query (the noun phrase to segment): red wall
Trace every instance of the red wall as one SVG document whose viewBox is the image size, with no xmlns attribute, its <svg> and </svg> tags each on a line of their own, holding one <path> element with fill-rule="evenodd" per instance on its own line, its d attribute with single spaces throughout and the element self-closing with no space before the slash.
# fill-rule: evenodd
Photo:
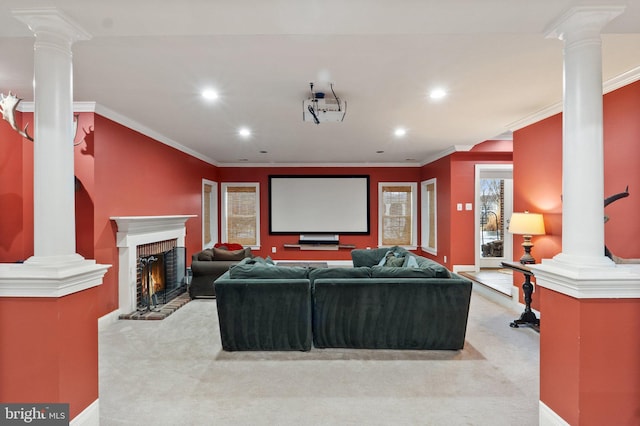
<svg viewBox="0 0 640 426">
<path fill-rule="evenodd" d="M 59 298 L 0 298 L 0 344 L 2 351 L 0 358 L 0 400 L 4 403 L 70 403 L 70 417 L 74 418 L 98 398 L 98 345 L 97 322 L 97 290 L 94 288 Z"/>
<path fill-rule="evenodd" d="M 605 242 L 609 248 L 615 255 L 626 258 L 640 258 L 640 245 L 637 240 L 640 235 L 640 222 L 637 218 L 640 208 L 640 80 L 630 85 L 612 92 L 604 96 L 603 106 L 604 124 L 604 152 L 605 164 L 604 171 L 605 197 L 624 191 L 625 186 L 629 186 L 630 197 L 611 203 L 604 211 L 611 218 L 605 226 Z"/>
<path fill-rule="evenodd" d="M 93 164 L 93 174 L 89 171 L 84 173 L 90 198 L 93 202 L 93 225 L 94 255 L 98 263 L 114 265 L 106 274 L 99 292 L 99 314 L 104 315 L 118 308 L 118 251 L 115 241 L 117 226 L 109 217 L 116 216 L 160 215 L 198 215 L 186 222 L 186 244 L 188 260 L 192 253 L 199 251 L 202 246 L 201 214 L 202 210 L 202 179 L 218 180 L 217 169 L 211 165 L 96 114 L 94 120 L 95 131 L 92 138 L 87 139 L 93 142 L 93 147 L 86 145 L 87 156 L 93 157 L 92 161 L 86 160 L 87 164 Z"/>
<path fill-rule="evenodd" d="M 640 301 L 636 299 L 576 299 L 544 288 L 539 295 L 543 310 L 540 338 L 540 399 L 569 424 L 582 426 L 617 425 L 638 425 L 640 421 L 640 341 L 629 336 L 637 336 L 640 325 Z"/>
<path fill-rule="evenodd" d="M 640 153 L 640 81 L 605 95 L 603 104 L 604 126 L 604 171 L 605 197 L 624 191 L 625 187 L 629 186 L 630 196 L 615 202 L 606 208 L 605 212 L 611 219 L 605 226 L 605 242 L 612 252 L 621 257 L 640 258 L 640 245 L 636 243 L 640 234 L 640 223 L 637 219 L 637 213 L 640 209 L 640 168 L 638 162 Z M 546 231 L 546 236 L 533 237 L 535 259 L 550 258 L 561 251 L 562 219 L 562 115 L 558 114 L 514 133 L 514 211 L 527 210 L 544 214 Z M 514 243 L 514 259 L 520 253 L 521 247 Z"/>
<path fill-rule="evenodd" d="M 4 121 L 0 121 L 0 211 L 2 211 L 2 220 L 0 220 L 0 262 L 11 262 L 22 261 L 33 254 L 33 143 L 23 138 Z M 25 123 L 32 121 L 32 114 L 23 114 L 17 111 L 16 115 L 17 125 L 23 128 L 23 115 Z"/>
<path fill-rule="evenodd" d="M 452 269 L 452 253 L 453 247 L 459 246 L 453 244 L 450 235 L 453 221 L 457 222 L 452 216 L 452 212 L 456 211 L 452 206 L 452 197 L 451 160 L 449 156 L 447 156 L 422 167 L 421 172 L 421 181 L 432 179 L 436 178 L 437 234 L 437 256 L 422 251 L 423 256 L 430 258 Z"/>
<path fill-rule="evenodd" d="M 268 176 L 275 174 L 303 175 L 348 174 L 360 175 L 365 174 L 370 176 L 370 235 L 340 235 L 340 243 L 354 245 L 358 248 L 377 247 L 378 243 L 378 182 L 418 182 L 420 169 L 413 167 L 395 167 L 391 168 L 369 167 L 274 167 L 260 168 L 256 167 L 246 168 L 241 167 L 233 168 L 224 168 L 219 169 L 220 182 L 256 182 L 260 183 L 261 249 L 255 254 L 263 257 L 270 256 L 274 259 L 311 260 L 351 260 L 350 250 L 344 249 L 333 251 L 302 251 L 298 249 L 283 248 L 284 244 L 297 244 L 299 235 L 269 235 L 268 206 Z M 271 252 L 271 247 L 276 247 L 276 253 Z"/>
<path fill-rule="evenodd" d="M 510 141 L 487 141 L 478 145 L 468 152 L 457 152 L 424 166 L 421 172 L 421 180 L 436 178 L 438 216 L 437 217 L 438 238 L 437 257 L 423 252 L 423 254 L 452 269 L 454 265 L 475 265 L 475 217 L 474 210 L 466 210 L 458 211 L 456 206 L 459 202 L 465 205 L 470 202 L 475 210 L 475 165 L 480 164 L 498 164 L 511 163 L 512 155 L 511 151 L 512 145 Z M 447 262 L 443 259 L 447 256 Z"/>
</svg>

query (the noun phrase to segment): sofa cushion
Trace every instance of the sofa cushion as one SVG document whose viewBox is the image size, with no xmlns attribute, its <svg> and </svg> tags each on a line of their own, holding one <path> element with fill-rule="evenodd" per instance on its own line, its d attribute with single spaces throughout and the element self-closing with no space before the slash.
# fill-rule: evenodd
<svg viewBox="0 0 640 426">
<path fill-rule="evenodd" d="M 315 279 L 326 278 L 370 278 L 370 267 L 358 267 L 350 268 L 338 267 L 333 268 L 317 268 L 310 270 L 309 274 L 309 278 L 312 283 Z"/>
<path fill-rule="evenodd" d="M 231 251 L 217 248 L 213 248 L 213 260 L 233 261 L 235 260 L 239 261 L 245 258 L 245 249 Z"/>
<path fill-rule="evenodd" d="M 435 272 L 437 278 L 451 278 L 451 273 L 447 268 L 440 264 L 430 259 L 425 258 L 420 256 L 414 256 L 417 262 L 420 269 L 430 269 Z"/>
<path fill-rule="evenodd" d="M 394 279 L 399 278 L 438 278 L 438 271 L 429 267 L 414 268 L 400 267 L 375 266 L 371 268 L 371 278 L 390 278 Z"/>
<path fill-rule="evenodd" d="M 213 260 L 214 255 L 212 249 L 204 249 L 204 250 L 199 253 L 198 252 L 197 258 L 198 260 L 203 261 L 209 261 Z"/>
<path fill-rule="evenodd" d="M 260 264 L 251 264 L 241 263 L 230 268 L 230 279 L 237 279 L 304 279 L 308 278 L 308 268 L 298 267 L 276 267 Z"/>
</svg>

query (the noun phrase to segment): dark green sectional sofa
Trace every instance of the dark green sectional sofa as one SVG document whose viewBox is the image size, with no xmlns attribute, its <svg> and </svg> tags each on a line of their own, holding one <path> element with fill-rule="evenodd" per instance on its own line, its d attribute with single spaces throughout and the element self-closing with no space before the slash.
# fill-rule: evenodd
<svg viewBox="0 0 640 426">
<path fill-rule="evenodd" d="M 471 294 L 471 282 L 449 271 L 441 265 L 397 247 L 352 251 L 353 268 L 310 268 L 276 266 L 267 259 L 256 258 L 243 260 L 214 282 L 223 349 L 228 351 L 249 350 L 290 350 L 309 351 L 312 345 L 318 348 L 421 349 L 456 350 L 463 349 Z"/>
</svg>

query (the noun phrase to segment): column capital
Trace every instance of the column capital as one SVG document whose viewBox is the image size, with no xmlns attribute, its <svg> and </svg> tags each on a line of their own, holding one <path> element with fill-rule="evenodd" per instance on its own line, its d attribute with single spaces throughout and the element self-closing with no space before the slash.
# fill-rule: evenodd
<svg viewBox="0 0 640 426">
<path fill-rule="evenodd" d="M 601 32 L 605 25 L 625 11 L 626 6 L 620 6 L 591 6 L 575 7 L 570 9 L 550 24 L 545 30 L 545 36 L 548 38 L 557 38 L 567 42 L 570 38 L 599 37 Z"/>
<path fill-rule="evenodd" d="M 13 17 L 26 24 L 36 37 L 47 36 L 60 39 L 70 45 L 79 40 L 88 40 L 92 38 L 91 34 L 85 30 L 70 18 L 56 8 L 39 8 L 35 9 L 18 9 L 12 10 Z"/>
</svg>

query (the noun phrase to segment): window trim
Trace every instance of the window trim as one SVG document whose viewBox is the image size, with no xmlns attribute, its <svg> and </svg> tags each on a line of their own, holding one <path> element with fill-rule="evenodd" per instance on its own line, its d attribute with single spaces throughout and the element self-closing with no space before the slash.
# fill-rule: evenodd
<svg viewBox="0 0 640 426">
<path fill-rule="evenodd" d="M 256 195 L 256 240 L 255 244 L 247 246 L 254 250 L 260 250 L 260 244 L 260 184 L 257 182 L 227 182 L 221 184 L 221 237 L 223 242 L 228 242 L 227 215 L 227 191 L 229 187 L 254 187 Z"/>
<path fill-rule="evenodd" d="M 202 221 L 201 219 L 202 226 L 202 248 L 209 248 L 219 241 L 218 226 L 218 183 L 207 179 L 202 178 Z M 205 188 L 207 185 L 211 187 L 211 193 L 209 207 L 209 221 L 211 240 L 206 242 L 205 211 L 205 204 L 206 200 L 205 195 Z"/>
<path fill-rule="evenodd" d="M 417 182 L 378 182 L 378 247 L 389 247 L 389 245 L 383 245 L 383 219 L 384 215 L 383 188 L 391 186 L 407 186 L 411 188 L 411 240 L 409 245 L 403 245 L 401 246 L 409 250 L 417 250 L 417 202 L 418 198 L 417 189 Z"/>
<path fill-rule="evenodd" d="M 433 178 L 421 182 L 421 249 L 426 252 L 433 255 L 437 255 L 437 247 L 438 243 L 437 234 L 438 223 L 437 218 L 437 178 Z M 429 244 L 430 230 L 430 218 L 429 214 L 433 210 L 433 239 L 434 243 L 433 247 L 428 245 Z M 429 204 L 430 198 L 428 188 L 429 185 L 433 185 L 433 208 L 431 211 Z"/>
</svg>

